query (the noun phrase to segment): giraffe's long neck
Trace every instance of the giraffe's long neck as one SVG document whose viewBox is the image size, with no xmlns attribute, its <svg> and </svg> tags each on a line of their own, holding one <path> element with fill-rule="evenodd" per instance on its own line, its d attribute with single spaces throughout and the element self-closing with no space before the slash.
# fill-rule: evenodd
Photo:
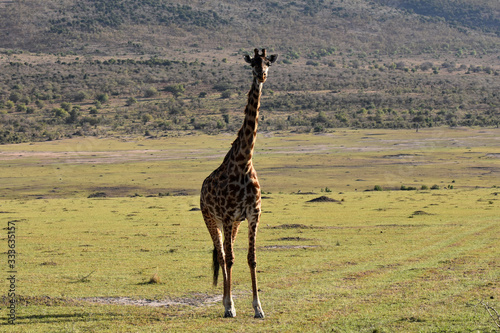
<svg viewBox="0 0 500 333">
<path fill-rule="evenodd" d="M 249 164 L 251 161 L 254 149 L 256 138 L 261 94 L 262 90 L 262 83 L 259 83 L 255 77 L 248 95 L 248 102 L 245 109 L 245 116 L 243 124 L 239 131 L 237 140 L 234 142 L 237 143 L 235 154 L 235 158 L 238 164 Z"/>
</svg>

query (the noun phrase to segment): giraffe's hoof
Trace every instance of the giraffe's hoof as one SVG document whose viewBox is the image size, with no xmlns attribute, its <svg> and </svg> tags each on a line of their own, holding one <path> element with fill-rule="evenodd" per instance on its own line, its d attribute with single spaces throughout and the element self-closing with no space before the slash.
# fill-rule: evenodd
<svg viewBox="0 0 500 333">
<path fill-rule="evenodd" d="M 259 319 L 263 319 L 265 318 L 264 311 L 263 313 L 262 309 L 257 309 L 255 310 L 255 314 L 254 318 Z"/>
<path fill-rule="evenodd" d="M 236 312 L 234 308 L 232 309 L 226 310 L 224 314 L 224 318 L 231 318 L 236 317 Z"/>
</svg>

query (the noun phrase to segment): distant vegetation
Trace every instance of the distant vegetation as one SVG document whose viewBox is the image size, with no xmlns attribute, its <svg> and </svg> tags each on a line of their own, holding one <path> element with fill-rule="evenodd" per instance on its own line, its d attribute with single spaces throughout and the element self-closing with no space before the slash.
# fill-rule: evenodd
<svg viewBox="0 0 500 333">
<path fill-rule="evenodd" d="M 445 0 L 375 0 L 375 2 L 384 5 L 406 10 L 410 13 L 418 14 L 424 17 L 433 18 L 440 20 L 444 20 L 454 26 L 459 27 L 465 27 L 494 33 L 500 37 L 500 7 L 497 0 L 484 1 L 464 0 L 447 1 Z"/>
<path fill-rule="evenodd" d="M 160 136 L 178 132 L 198 130 L 210 133 L 236 130 L 240 125 L 250 74 L 241 57 L 255 47 L 263 47 L 280 54 L 278 64 L 273 67 L 264 91 L 261 126 L 265 130 L 325 131 L 338 127 L 375 128 L 411 128 L 441 126 L 498 126 L 500 122 L 500 72 L 499 4 L 494 1 L 389 1 L 357 2 L 308 0 L 291 2 L 277 1 L 242 4 L 207 1 L 202 5 L 188 2 L 122 0 L 106 1 L 29 1 L 0 4 L 0 57 L 0 143 L 52 140 L 77 135 L 117 136 L 126 135 Z"/>
<path fill-rule="evenodd" d="M 49 32 L 62 34 L 77 31 L 89 33 L 101 32 L 105 27 L 118 28 L 125 25 L 157 25 L 164 26 L 177 25 L 213 28 L 219 25 L 223 25 L 228 24 L 228 21 L 220 17 L 215 10 L 208 9 L 207 11 L 195 9 L 188 5 L 172 4 L 166 1 L 136 0 L 97 0 L 92 1 L 76 1 L 65 10 L 61 12 L 62 15 L 57 18 L 49 20 L 50 29 Z M 69 15 L 75 13 L 77 15 Z"/>
</svg>

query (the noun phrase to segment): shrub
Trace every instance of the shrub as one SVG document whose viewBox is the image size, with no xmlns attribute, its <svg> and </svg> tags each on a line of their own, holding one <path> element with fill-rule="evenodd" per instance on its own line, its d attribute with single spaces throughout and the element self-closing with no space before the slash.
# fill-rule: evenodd
<svg viewBox="0 0 500 333">
<path fill-rule="evenodd" d="M 27 110 L 27 106 L 23 103 L 19 104 L 16 107 L 16 111 L 19 112 L 26 112 Z"/>
<path fill-rule="evenodd" d="M 129 97 L 126 101 L 126 106 L 130 106 L 136 103 L 137 103 L 137 99 L 133 97 Z"/>
<path fill-rule="evenodd" d="M 153 120 L 154 119 L 152 115 L 148 113 L 142 115 L 142 121 L 144 124 Z"/>
<path fill-rule="evenodd" d="M 158 95 L 158 93 L 157 89 L 153 87 L 148 87 L 150 88 L 147 88 L 144 94 L 144 95 L 146 98 L 150 98 Z"/>
<path fill-rule="evenodd" d="M 44 102 L 40 100 L 36 100 L 35 103 L 36 106 L 40 109 L 41 109 L 45 106 Z"/>
<path fill-rule="evenodd" d="M 89 98 L 88 94 L 85 91 L 81 90 L 77 92 L 71 97 L 73 97 L 72 99 L 77 102 L 80 102 L 84 100 Z"/>
<path fill-rule="evenodd" d="M 106 103 L 109 99 L 109 98 L 108 94 L 104 93 L 101 93 L 96 96 L 96 100 L 100 102 L 101 103 Z"/>
<path fill-rule="evenodd" d="M 165 91 L 173 93 L 176 96 L 178 96 L 185 92 L 185 86 L 182 84 L 175 84 L 177 85 L 172 85 L 165 87 Z"/>
<path fill-rule="evenodd" d="M 65 118 L 69 116 L 69 114 L 65 109 L 61 108 L 54 108 L 52 111 L 53 115 L 57 118 Z"/>
<path fill-rule="evenodd" d="M 219 82 L 213 86 L 213 89 L 218 91 L 221 92 L 231 89 L 233 89 L 236 87 L 230 82 Z"/>
<path fill-rule="evenodd" d="M 431 185 L 431 190 L 436 190 L 441 188 L 436 184 L 432 186 Z"/>
<path fill-rule="evenodd" d="M 90 198 L 103 198 L 107 197 L 107 194 L 104 192 L 96 192 L 91 194 L 87 197 Z"/>
<path fill-rule="evenodd" d="M 374 187 L 374 191 L 383 191 L 383 188 L 379 185 L 375 185 Z"/>
<path fill-rule="evenodd" d="M 401 190 L 409 191 L 414 190 L 418 189 L 417 188 L 412 186 L 408 186 L 408 187 L 404 185 L 402 185 L 400 189 Z"/>
<path fill-rule="evenodd" d="M 72 104 L 67 102 L 63 102 L 60 104 L 61 108 L 62 108 L 67 111 L 69 112 L 72 108 Z"/>
<path fill-rule="evenodd" d="M 427 185 L 422 185 L 421 188 L 421 190 L 428 190 L 429 189 Z"/>
</svg>

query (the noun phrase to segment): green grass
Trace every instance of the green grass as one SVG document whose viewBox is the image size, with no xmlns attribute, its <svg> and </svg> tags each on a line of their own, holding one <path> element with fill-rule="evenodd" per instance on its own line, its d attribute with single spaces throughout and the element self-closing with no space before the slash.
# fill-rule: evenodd
<svg viewBox="0 0 500 333">
<path fill-rule="evenodd" d="M 244 223 L 236 241 L 236 260 L 234 270 L 234 289 L 237 317 L 230 320 L 222 318 L 223 307 L 217 299 L 222 288 L 212 288 L 210 266 L 212 245 L 200 213 L 191 209 L 198 206 L 197 190 L 203 179 L 220 161 L 232 138 L 228 136 L 203 136 L 134 142 L 89 139 L 87 146 L 75 140 L 29 145 L 1 146 L 0 167 L 7 172 L 1 179 L 3 189 L 9 187 L 0 203 L 0 215 L 4 228 L 8 221 L 16 220 L 18 278 L 16 291 L 21 297 L 17 310 L 16 332 L 151 332 L 174 331 L 235 332 L 468 332 L 495 332 L 495 326 L 478 301 L 485 300 L 498 309 L 500 273 L 500 230 L 497 188 L 492 188 L 498 178 L 498 162 L 494 131 L 436 129 L 430 132 L 346 131 L 325 135 L 259 136 L 255 163 L 265 194 L 262 220 L 259 228 L 257 253 L 259 286 L 266 320 L 254 320 L 251 304 L 250 276 L 246 262 L 247 228 Z M 177 303 L 164 307 L 100 304 L 83 300 L 90 297 L 128 297 L 132 299 L 170 300 Z M 384 189 L 425 184 L 430 186 L 439 183 L 441 190 L 409 191 L 363 191 L 379 183 Z M 129 197 L 133 193 L 145 194 L 176 190 L 188 192 L 187 196 Z M 109 198 L 89 199 L 87 195 L 98 188 L 109 188 L 113 186 L 123 189 L 109 192 Z M 13 331 L 6 323 L 6 303 L 2 303 L 0 331 Z M 341 202 L 307 203 L 322 194 Z M 147 284 L 155 272 L 162 279 L 160 284 Z M 57 166 L 65 175 L 63 183 L 57 183 Z M 35 152 L 58 152 L 63 155 L 41 156 Z M 3 276 L 0 285 L 3 294 L 9 288 Z M 4 229 L 0 238 L 6 251 L 6 233 Z M 6 153 L 15 153 L 16 159 L 7 160 Z M 39 185 L 35 191 L 28 188 L 31 183 Z M 6 254 L 3 249 L 2 265 L 6 265 Z M 327 186 L 332 192 L 320 193 Z M 453 183 L 454 189 L 443 189 Z"/>
</svg>

